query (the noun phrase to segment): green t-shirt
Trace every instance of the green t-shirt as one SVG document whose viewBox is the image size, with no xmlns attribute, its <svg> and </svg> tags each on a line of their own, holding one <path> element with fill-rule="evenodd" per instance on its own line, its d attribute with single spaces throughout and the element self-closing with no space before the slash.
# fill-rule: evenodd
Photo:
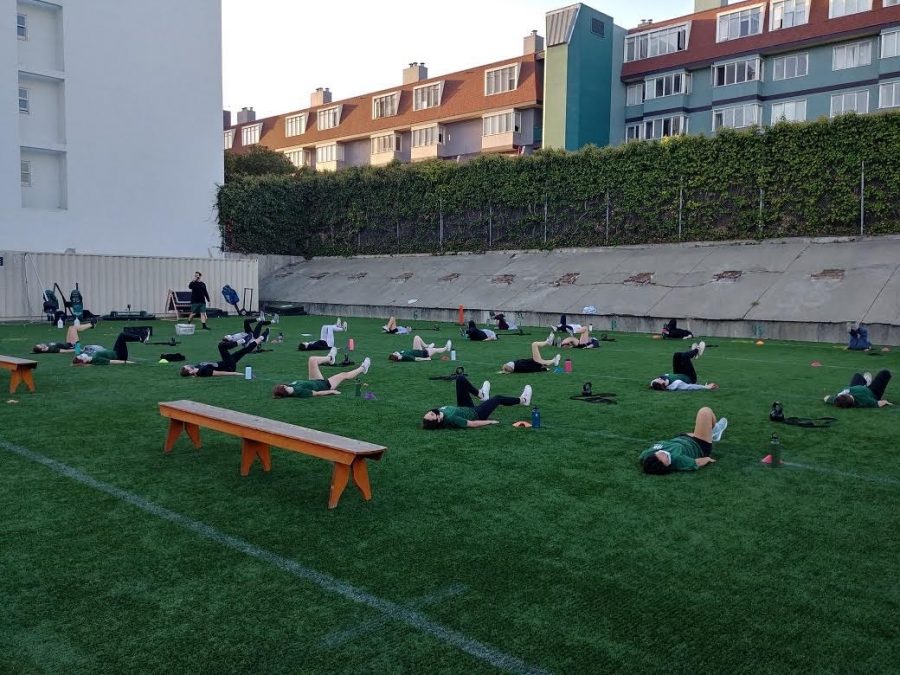
<svg viewBox="0 0 900 675">
<path fill-rule="evenodd" d="M 303 398 L 312 397 L 314 392 L 331 390 L 331 386 L 327 380 L 303 380 L 291 382 L 288 386 L 294 389 L 292 396 Z"/>
<path fill-rule="evenodd" d="M 685 375 L 679 374 L 672 374 L 666 373 L 660 376 L 661 377 L 667 379 L 670 383 L 674 381 L 679 381 L 691 384 L 690 378 Z"/>
<path fill-rule="evenodd" d="M 421 350 L 411 349 L 409 350 L 401 350 L 398 352 L 400 355 L 400 361 L 413 361 L 417 358 L 427 358 L 429 353 L 425 350 Z"/>
<path fill-rule="evenodd" d="M 878 407 L 878 402 L 873 393 L 866 385 L 850 386 L 847 391 L 854 399 L 854 407 L 869 408 L 873 408 Z M 826 398 L 826 403 L 833 405 L 834 400 L 837 395 L 833 395 Z"/>
<path fill-rule="evenodd" d="M 478 419 L 474 408 L 468 407 L 444 406 L 438 409 L 443 415 L 442 426 L 446 427 L 465 428 L 468 426 L 467 421 Z"/>
<path fill-rule="evenodd" d="M 659 441 L 639 455 L 639 461 L 643 462 L 646 457 L 661 450 L 669 451 L 671 457 L 673 469 L 682 471 L 695 470 L 699 468 L 694 460 L 703 457 L 702 449 L 695 439 L 686 435 L 682 435 L 667 441 Z"/>
<path fill-rule="evenodd" d="M 90 363 L 94 365 L 109 365 L 110 361 L 119 358 L 115 351 L 106 349 L 101 349 L 93 353 Z"/>
</svg>

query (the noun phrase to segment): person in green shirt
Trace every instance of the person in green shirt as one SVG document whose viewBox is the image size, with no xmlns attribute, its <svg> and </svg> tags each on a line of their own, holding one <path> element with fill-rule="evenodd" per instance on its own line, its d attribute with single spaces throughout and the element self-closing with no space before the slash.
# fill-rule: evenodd
<svg viewBox="0 0 900 675">
<path fill-rule="evenodd" d="M 855 373 L 851 379 L 849 387 L 834 395 L 826 396 L 824 400 L 826 404 L 830 404 L 842 408 L 850 408 L 854 407 L 867 408 L 883 407 L 893 404 L 884 399 L 885 390 L 892 376 L 890 371 L 885 369 L 878 372 L 874 378 L 867 372 L 863 374 Z"/>
<path fill-rule="evenodd" d="M 367 373 L 371 364 L 371 360 L 368 356 L 363 360 L 360 366 L 351 370 L 337 373 L 328 378 L 324 378 L 319 367 L 324 364 L 334 365 L 337 348 L 332 348 L 327 356 L 311 356 L 308 360 L 308 380 L 298 380 L 285 384 L 276 385 L 273 391 L 273 398 L 295 397 L 300 398 L 315 397 L 340 394 L 339 387 L 343 382 Z"/>
<path fill-rule="evenodd" d="M 530 405 L 532 397 L 532 388 L 529 384 L 524 387 L 522 394 L 518 397 L 503 396 L 501 395 L 490 397 L 490 381 L 485 381 L 480 390 L 474 388 L 465 375 L 460 374 L 456 376 L 456 406 L 444 406 L 432 409 L 425 413 L 422 422 L 423 429 L 434 430 L 442 428 L 476 428 L 500 423 L 488 418 L 498 406 Z M 483 402 L 476 406 L 473 400 L 473 394 Z"/>
<path fill-rule="evenodd" d="M 711 456 L 713 443 L 719 441 L 728 424 L 727 418 L 722 418 L 717 421 L 714 412 L 708 407 L 701 407 L 696 414 L 694 431 L 680 435 L 667 441 L 659 441 L 639 454 L 638 460 L 644 472 L 650 474 L 666 474 L 676 471 L 685 471 L 696 470 L 716 461 Z"/>
<path fill-rule="evenodd" d="M 413 348 L 410 350 L 401 350 L 391 353 L 388 357 L 390 361 L 400 362 L 425 361 L 430 360 L 434 354 L 440 354 L 451 350 L 452 346 L 451 340 L 447 341 L 444 347 L 436 348 L 433 343 L 429 344 L 425 344 L 423 339 L 417 335 L 413 339 Z"/>
<path fill-rule="evenodd" d="M 91 329 L 96 326 L 97 321 L 93 318 L 90 323 L 77 325 L 70 325 L 67 329 L 66 338 L 66 342 L 60 343 L 55 342 L 35 344 L 32 349 L 32 353 L 51 353 L 70 352 L 75 350 L 75 343 L 79 341 L 79 332 Z"/>
<path fill-rule="evenodd" d="M 703 355 L 706 346 L 704 341 L 692 344 L 691 350 L 683 352 L 677 352 L 673 353 L 672 373 L 665 373 L 651 380 L 649 385 L 653 390 L 668 391 L 714 390 L 719 388 L 716 383 L 697 384 L 697 374 L 692 361 Z"/>
<path fill-rule="evenodd" d="M 103 349 L 77 354 L 73 360 L 73 365 L 115 365 L 129 363 L 134 363 L 128 360 L 127 342 L 147 342 L 152 334 L 149 328 L 144 330 L 139 334 L 124 331 L 119 334 L 112 350 Z"/>
</svg>

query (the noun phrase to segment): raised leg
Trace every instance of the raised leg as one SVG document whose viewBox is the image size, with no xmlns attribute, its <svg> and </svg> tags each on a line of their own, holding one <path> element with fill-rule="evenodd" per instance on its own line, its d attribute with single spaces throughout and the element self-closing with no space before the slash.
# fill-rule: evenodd
<svg viewBox="0 0 900 675">
<path fill-rule="evenodd" d="M 360 491 L 366 501 L 372 500 L 372 493 L 368 475 L 366 458 L 356 457 L 351 465 L 353 481 Z"/>
<path fill-rule="evenodd" d="M 329 496 L 328 509 L 334 509 L 337 505 L 339 500 L 349 480 L 351 466 L 335 462 L 333 466 L 333 472 Z"/>
<path fill-rule="evenodd" d="M 250 468 L 255 458 L 259 458 L 263 466 L 263 470 L 268 473 L 271 469 L 271 459 L 270 446 L 264 443 L 244 438 L 242 441 L 242 453 L 240 475 L 245 476 L 249 475 Z"/>
</svg>

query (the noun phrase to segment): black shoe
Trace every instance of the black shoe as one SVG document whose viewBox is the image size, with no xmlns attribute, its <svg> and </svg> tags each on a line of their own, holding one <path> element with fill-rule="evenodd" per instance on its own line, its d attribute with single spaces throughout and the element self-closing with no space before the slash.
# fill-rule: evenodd
<svg viewBox="0 0 900 675">
<path fill-rule="evenodd" d="M 94 317 L 89 320 L 92 327 L 93 328 L 95 328 L 99 320 L 97 317 Z"/>
<path fill-rule="evenodd" d="M 204 325 L 202 326 L 202 330 L 211 330 L 208 326 Z"/>
<path fill-rule="evenodd" d="M 172 346 L 176 346 L 176 342 L 175 337 L 170 337 L 170 339 L 169 344 Z"/>
</svg>

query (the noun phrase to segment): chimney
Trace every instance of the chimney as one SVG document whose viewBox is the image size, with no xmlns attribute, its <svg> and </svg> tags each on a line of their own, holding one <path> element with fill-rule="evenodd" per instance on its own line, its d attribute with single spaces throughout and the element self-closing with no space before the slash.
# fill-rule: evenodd
<svg viewBox="0 0 900 675">
<path fill-rule="evenodd" d="M 428 72 L 425 63 L 411 62 L 408 67 L 403 70 L 402 84 L 405 85 L 415 83 L 424 80 L 428 78 Z"/>
<path fill-rule="evenodd" d="M 544 38 L 538 34 L 538 30 L 532 30 L 530 34 L 524 38 L 524 45 L 523 54 L 527 55 L 544 51 Z"/>
<path fill-rule="evenodd" d="M 237 114 L 237 123 L 242 124 L 256 121 L 256 114 L 252 107 L 243 107 Z"/>
<path fill-rule="evenodd" d="M 318 87 L 311 95 L 310 102 L 311 107 L 326 105 L 332 102 L 332 95 L 329 88 Z"/>
<path fill-rule="evenodd" d="M 232 126 L 231 119 L 231 111 L 227 110 L 223 110 L 223 129 L 227 129 Z"/>
</svg>

